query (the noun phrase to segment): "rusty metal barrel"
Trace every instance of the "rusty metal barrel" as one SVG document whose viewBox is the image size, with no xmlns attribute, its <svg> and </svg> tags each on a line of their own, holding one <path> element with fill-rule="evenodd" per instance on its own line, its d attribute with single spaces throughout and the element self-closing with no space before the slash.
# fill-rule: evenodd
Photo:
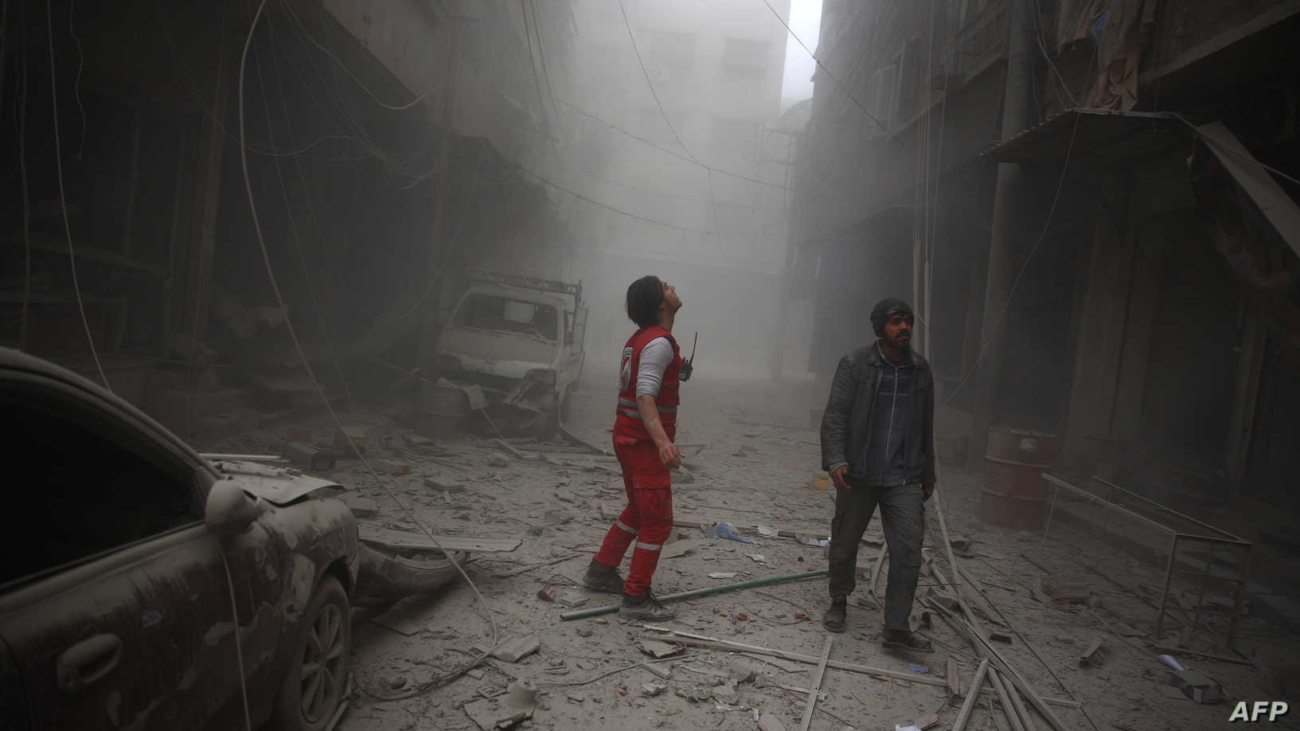
<svg viewBox="0 0 1300 731">
<path fill-rule="evenodd" d="M 1035 530 L 1044 528 L 1048 510 L 1048 488 L 1040 473 L 1050 471 L 1057 454 L 1057 435 L 1037 433 L 1032 431 L 989 427 L 985 463 L 984 483 L 981 489 L 980 518 L 989 524 L 1012 529 Z"/>
</svg>

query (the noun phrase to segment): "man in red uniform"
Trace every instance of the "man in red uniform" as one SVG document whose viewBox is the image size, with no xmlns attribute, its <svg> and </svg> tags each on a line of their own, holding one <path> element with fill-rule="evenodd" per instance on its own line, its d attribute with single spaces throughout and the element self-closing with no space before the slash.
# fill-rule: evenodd
<svg viewBox="0 0 1300 731">
<path fill-rule="evenodd" d="M 601 548 L 590 564 L 582 582 L 590 589 L 623 595 L 619 618 L 629 621 L 662 621 L 675 617 L 675 611 L 656 600 L 649 589 L 662 547 L 673 529 L 671 471 L 681 465 L 681 451 L 674 445 L 676 417 L 683 364 L 678 346 L 671 333 L 676 314 L 683 304 L 672 286 L 651 275 L 632 282 L 627 291 L 626 311 L 639 328 L 624 346 L 621 364 L 617 412 L 613 434 L 614 448 L 622 469 L 628 505 L 608 531 Z M 636 544 L 626 582 L 619 576 L 617 568 L 634 539 Z"/>
</svg>

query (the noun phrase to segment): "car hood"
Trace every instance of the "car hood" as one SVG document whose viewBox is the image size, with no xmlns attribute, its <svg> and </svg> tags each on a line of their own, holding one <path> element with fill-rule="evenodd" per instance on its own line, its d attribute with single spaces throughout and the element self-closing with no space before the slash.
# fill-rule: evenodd
<svg viewBox="0 0 1300 731">
<path fill-rule="evenodd" d="M 239 460 L 218 459 L 209 461 L 221 476 L 234 480 L 244 490 L 277 506 L 287 505 L 317 490 L 343 487 L 335 482 L 306 475 L 295 469 Z"/>
</svg>

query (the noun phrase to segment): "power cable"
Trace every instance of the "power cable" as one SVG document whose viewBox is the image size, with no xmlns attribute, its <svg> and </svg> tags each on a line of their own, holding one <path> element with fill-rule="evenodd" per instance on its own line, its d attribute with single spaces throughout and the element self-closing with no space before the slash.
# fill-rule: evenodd
<svg viewBox="0 0 1300 731">
<path fill-rule="evenodd" d="M 849 97 L 862 112 L 867 117 L 883 130 L 889 128 L 869 112 L 866 108 L 829 70 L 794 32 L 788 24 L 772 6 L 768 0 L 762 1 L 790 35 L 809 55 L 818 67 L 823 70 L 826 74 L 841 90 L 845 95 Z M 891 134 L 890 139 L 894 140 L 896 144 L 901 144 Z"/>
<path fill-rule="evenodd" d="M 81 130 L 81 136 L 78 148 L 77 161 L 81 162 L 87 135 L 87 123 L 85 110 L 80 97 L 80 82 L 84 67 L 84 58 L 81 45 L 75 31 L 74 18 L 75 4 L 76 0 L 69 0 L 69 31 L 78 53 L 78 65 L 77 72 L 74 82 L 74 97 L 80 114 Z"/>
<path fill-rule="evenodd" d="M 539 107 L 544 109 L 545 105 L 545 100 L 533 45 L 533 35 L 530 26 L 526 2 L 525 0 L 519 0 L 519 5 L 524 24 L 524 28 L 528 46 L 529 59 L 538 100 Z"/>
<path fill-rule="evenodd" d="M 804 191 L 742 175 L 711 166 L 671 149 L 660 145 L 648 139 L 632 133 L 619 126 L 605 120 L 581 109 L 561 98 L 557 97 L 556 101 L 560 106 L 564 106 L 580 116 L 596 122 L 625 136 L 690 163 L 718 174 L 735 178 L 759 185 L 765 186 L 797 193 L 805 193 L 811 195 L 810 191 Z"/>
<path fill-rule="evenodd" d="M 1023 276 L 1050 227 L 1067 175 L 1081 116 L 1076 114 L 1075 120 L 1062 169 L 1051 205 L 1048 211 L 1043 228 L 1016 276 L 1008 293 L 1007 298 L 998 317 L 981 346 L 978 357 L 957 387 L 944 401 L 941 407 L 947 406 L 966 384 L 988 352 L 988 348 L 1000 326 L 1004 320 L 1015 292 Z"/>
<path fill-rule="evenodd" d="M 665 228 L 708 236 L 717 233 L 712 231 L 706 231 L 667 223 L 626 211 L 588 197 L 552 181 L 533 171 L 519 165 L 518 169 L 544 184 L 569 194 L 574 197 L 618 214 Z"/>
<path fill-rule="evenodd" d="M 226 138 L 235 143 L 239 142 L 238 138 L 230 132 L 200 95 L 178 50 L 175 39 L 163 14 L 158 0 L 154 0 L 154 7 L 158 22 L 171 53 L 173 61 L 180 72 L 182 82 L 189 94 L 193 97 L 203 114 L 218 127 Z M 249 150 L 257 154 L 269 157 L 284 157 L 301 155 L 328 140 L 338 139 L 356 141 L 356 137 L 343 135 L 325 135 L 318 138 L 313 142 L 298 149 L 285 151 L 269 150 L 259 146 L 249 145 Z"/>
<path fill-rule="evenodd" d="M 431 88 L 405 104 L 393 105 L 383 101 L 345 64 L 315 38 L 306 28 L 299 17 L 293 9 L 290 3 L 286 0 L 281 3 L 293 18 L 306 37 L 341 69 L 369 96 L 380 106 L 393 111 L 404 111 L 415 107 L 431 94 L 442 89 L 442 85 Z"/>
<path fill-rule="evenodd" d="M 472 201 L 476 182 L 472 181 L 451 239 L 447 245 L 447 250 L 437 270 L 430 276 L 425 290 L 415 302 L 403 313 L 395 316 L 385 316 L 370 312 L 371 317 L 380 322 L 392 322 L 402 320 L 416 313 L 432 291 L 441 277 L 455 250 L 470 205 Z M 487 152 L 485 148 L 480 154 L 479 162 L 474 175 L 476 180 L 486 163 Z M 343 288 L 354 300 L 359 302 L 360 297 Z"/>
<path fill-rule="evenodd" d="M 623 0 L 618 0 L 621 15 L 641 71 L 658 109 L 675 140 L 692 162 L 698 162 L 683 143 L 674 126 L 665 111 L 642 59 L 638 46 L 624 7 Z"/>
<path fill-rule="evenodd" d="M 29 84 L 28 75 L 25 11 L 26 3 L 19 3 L 19 21 L 22 28 L 22 46 L 20 50 L 20 62 L 22 67 L 21 86 L 16 105 L 18 116 L 18 139 L 19 167 L 23 208 L 24 272 L 24 283 L 19 342 L 19 349 L 25 351 L 31 286 L 31 276 L 30 195 L 26 164 L 25 145 L 27 109 L 27 99 Z M 5 4 L 6 26 L 8 4 L 6 0 Z"/>
<path fill-rule="evenodd" d="M 252 731 L 250 707 L 247 692 L 247 685 L 239 630 L 240 626 L 235 593 L 235 588 L 226 553 L 223 546 L 221 552 L 222 560 L 228 588 L 234 628 L 233 636 L 236 653 L 237 665 L 240 678 L 240 689 L 245 723 L 247 731 Z"/>
<path fill-rule="evenodd" d="M 56 168 L 61 208 L 69 254 L 69 260 L 75 297 L 92 358 L 106 389 L 112 394 L 112 389 L 107 379 L 98 355 L 88 320 L 86 316 L 77 274 L 75 254 L 64 186 L 61 158 L 61 146 L 58 121 L 58 90 L 56 78 L 56 66 L 54 50 L 53 13 L 52 8 L 53 0 L 47 0 L 47 26 L 51 67 L 50 68 L 54 144 L 56 160 Z"/>
<path fill-rule="evenodd" d="M 686 146 L 668 116 L 664 108 L 646 68 L 625 10 L 623 0 L 618 0 L 621 15 L 640 69 L 662 118 L 679 146 L 691 161 L 699 164 L 699 162 Z M 712 180 L 712 170 L 706 167 L 706 172 L 708 176 L 708 183 L 715 230 L 718 228 L 716 203 L 714 199 Z M 721 249 L 721 243 L 719 242 L 720 248 L 723 252 L 725 259 L 725 249 Z"/>
<path fill-rule="evenodd" d="M 372 477 L 385 493 L 447 558 L 466 581 L 485 610 L 491 626 L 491 644 L 489 650 L 478 653 L 472 661 L 419 689 L 423 691 L 462 674 L 482 662 L 498 643 L 498 628 L 490 607 L 473 581 L 452 553 L 444 549 L 424 522 L 398 498 L 387 483 L 380 478 L 347 432 L 316 377 L 297 336 L 291 319 L 286 319 L 286 327 L 301 360 L 327 411 L 343 433 L 352 452 L 357 455 Z M 240 152 L 242 171 L 254 229 L 270 284 L 280 308 L 284 310 L 286 306 L 278 285 L 258 216 L 248 164 L 247 152 L 241 143 Z M 245 138 L 244 83 L 248 52 L 268 0 L 260 0 L 257 10 L 252 19 L 241 57 L 238 81 L 238 109 L 240 139 Z"/>
<path fill-rule="evenodd" d="M 318 318 L 320 328 L 351 409 L 356 411 L 356 404 L 346 379 L 320 305 L 303 249 L 296 221 L 283 175 L 279 158 L 274 158 L 273 162 L 282 195 L 292 237 L 309 295 Z M 255 45 L 254 51 L 260 89 L 267 120 L 268 135 L 274 147 L 275 137 L 272 118 L 265 81 L 262 72 L 260 56 Z M 284 106 L 285 122 L 291 146 L 293 142 L 292 124 L 286 102 L 281 88 L 280 99 Z M 308 192 L 304 185 L 304 196 L 308 198 Z M 286 311 L 286 320 L 290 316 Z"/>
</svg>

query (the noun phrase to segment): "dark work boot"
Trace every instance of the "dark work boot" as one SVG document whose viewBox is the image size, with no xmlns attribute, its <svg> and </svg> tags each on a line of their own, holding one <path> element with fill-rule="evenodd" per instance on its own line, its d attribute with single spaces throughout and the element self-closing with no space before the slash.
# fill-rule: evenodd
<svg viewBox="0 0 1300 731">
<path fill-rule="evenodd" d="M 635 597 L 623 593 L 623 599 L 619 611 L 619 618 L 625 621 L 658 622 L 674 619 L 676 610 L 661 603 L 648 590 L 639 596 Z"/>
<path fill-rule="evenodd" d="M 846 619 L 847 611 L 847 597 L 844 595 L 837 595 L 832 598 L 832 605 L 825 613 L 823 619 L 823 625 L 826 630 L 836 633 L 841 633 L 845 631 L 847 623 Z"/>
<path fill-rule="evenodd" d="M 586 588 L 603 593 L 622 594 L 624 580 L 619 574 L 616 567 L 607 566 L 598 562 L 593 559 L 590 564 L 583 578 L 582 583 Z"/>
</svg>

